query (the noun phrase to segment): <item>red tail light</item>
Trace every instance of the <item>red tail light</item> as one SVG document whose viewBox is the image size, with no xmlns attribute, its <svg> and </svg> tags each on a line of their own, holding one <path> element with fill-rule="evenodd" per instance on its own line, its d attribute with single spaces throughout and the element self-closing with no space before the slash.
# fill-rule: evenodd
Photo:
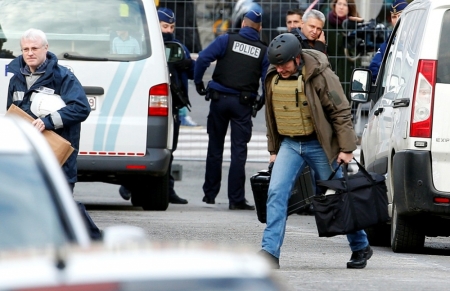
<svg viewBox="0 0 450 291">
<path fill-rule="evenodd" d="M 431 138 L 433 113 L 433 107 L 434 91 L 436 79 L 436 74 L 437 62 L 434 60 L 419 60 L 418 68 L 416 78 L 412 106 L 412 115 L 410 133 L 410 137 L 416 137 Z"/>
<path fill-rule="evenodd" d="M 149 94 L 148 116 L 168 116 L 168 108 L 169 88 L 167 83 L 162 83 L 164 84 L 159 84 L 154 86 L 149 89 Z"/>
</svg>

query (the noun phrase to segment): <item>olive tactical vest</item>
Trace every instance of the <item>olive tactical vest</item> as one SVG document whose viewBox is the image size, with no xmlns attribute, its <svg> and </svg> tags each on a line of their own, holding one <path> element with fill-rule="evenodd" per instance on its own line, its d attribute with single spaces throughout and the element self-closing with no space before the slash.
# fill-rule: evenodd
<svg viewBox="0 0 450 291">
<path fill-rule="evenodd" d="M 304 136 L 312 134 L 315 130 L 311 114 L 310 106 L 303 89 L 303 79 L 301 75 L 297 80 L 287 80 L 279 79 L 279 76 L 275 76 L 272 80 L 272 100 L 275 117 L 279 134 L 286 136 Z"/>
</svg>

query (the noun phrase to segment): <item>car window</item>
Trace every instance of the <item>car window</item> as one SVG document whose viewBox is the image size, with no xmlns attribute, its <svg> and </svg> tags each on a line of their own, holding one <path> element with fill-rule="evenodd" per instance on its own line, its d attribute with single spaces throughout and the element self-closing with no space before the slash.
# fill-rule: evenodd
<svg viewBox="0 0 450 291">
<path fill-rule="evenodd" d="M 150 55 L 148 29 L 144 29 L 147 22 L 141 0 L 57 0 L 42 0 L 38 1 L 32 0 L 0 0 L 0 58 L 12 58 L 21 54 L 20 47 L 20 38 L 23 32 L 32 27 L 41 29 L 46 33 L 49 43 L 49 50 L 61 58 L 66 54 L 78 56 L 95 58 L 128 59 L 132 58 L 139 59 Z M 129 35 L 123 37 L 122 45 L 128 48 L 125 55 L 113 51 L 113 43 L 115 38 L 119 36 L 121 30 L 127 30 Z M 135 50 L 129 51 L 130 45 L 139 47 Z"/>
<path fill-rule="evenodd" d="M 441 30 L 441 36 L 439 46 L 438 60 L 437 75 L 437 83 L 443 83 L 450 84 L 450 36 L 449 38 L 450 32 L 450 10 L 447 10 L 444 14 Z"/>
<path fill-rule="evenodd" d="M 52 198 L 51 189 L 32 155 L 9 154 L 0 154 L 0 198 L 0 240 L 0 249 L 35 247 L 54 245 L 60 245 L 66 242 L 65 233 L 54 202 Z"/>
<path fill-rule="evenodd" d="M 405 38 L 402 38 L 403 53 L 404 55 L 399 66 L 400 77 L 401 81 L 400 85 L 404 85 L 405 81 L 410 79 L 410 74 L 414 72 L 413 68 L 415 59 L 417 62 L 417 56 L 419 48 L 422 42 L 422 37 L 425 26 L 427 13 L 422 10 L 414 10 L 407 14 L 409 26 L 405 30 Z"/>
<path fill-rule="evenodd" d="M 426 14 L 421 10 L 415 10 L 402 15 L 398 24 L 398 29 L 394 31 L 393 43 L 387 49 L 388 55 L 385 62 L 385 65 L 382 69 L 382 80 L 380 94 L 385 98 L 392 100 L 399 96 L 404 96 L 398 93 L 404 91 L 405 82 L 409 79 L 414 63 L 421 41 L 421 36 L 423 32 Z M 403 25 L 408 22 L 407 26 Z"/>
</svg>

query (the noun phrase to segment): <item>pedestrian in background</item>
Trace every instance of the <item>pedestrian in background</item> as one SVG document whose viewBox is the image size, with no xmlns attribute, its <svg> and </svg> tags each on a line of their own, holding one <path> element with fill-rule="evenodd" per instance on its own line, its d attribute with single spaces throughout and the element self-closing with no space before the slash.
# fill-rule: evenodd
<svg viewBox="0 0 450 291">
<path fill-rule="evenodd" d="M 302 26 L 299 28 L 294 28 L 291 32 L 298 38 L 301 43 L 302 47 L 306 49 L 315 49 L 320 51 L 326 54 L 326 47 L 324 34 L 323 29 L 326 19 L 323 13 L 318 10 L 311 9 L 303 14 L 302 21 Z"/>
<path fill-rule="evenodd" d="M 188 115 L 188 111 L 187 107 L 182 107 L 184 108 L 179 109 L 178 113 L 180 120 L 181 127 L 182 126 L 197 126 L 197 123 Z"/>
<path fill-rule="evenodd" d="M 239 33 L 231 33 L 222 35 L 216 38 L 207 48 L 200 52 L 196 62 L 194 77 L 197 92 L 201 95 L 206 95 L 206 99 L 211 100 L 210 109 L 207 120 L 208 145 L 205 178 L 203 189 L 204 194 L 203 201 L 209 204 L 215 204 L 215 199 L 219 192 L 221 185 L 224 144 L 228 126 L 231 126 L 231 160 L 228 179 L 229 210 L 254 210 L 255 206 L 249 205 L 245 197 L 245 166 L 247 158 L 247 145 L 252 135 L 252 116 L 253 106 L 258 98 L 259 80 L 263 81 L 268 67 L 267 52 L 267 46 L 261 42 L 259 33 L 261 29 L 262 11 L 259 7 L 246 12 Z M 217 63 L 212 78 L 206 91 L 203 81 L 203 76 L 210 63 L 217 60 Z M 262 108 L 265 92 L 257 105 L 257 110 Z"/>
<path fill-rule="evenodd" d="M 383 44 L 380 47 L 375 54 L 369 66 L 370 71 L 371 69 L 372 75 L 372 82 L 375 83 L 379 70 L 389 39 L 389 37 L 387 37 Z M 405 1 L 400 0 L 396 0 L 391 6 L 390 8 L 391 22 L 393 28 L 396 24 L 403 10 L 407 7 L 408 3 Z"/>
<path fill-rule="evenodd" d="M 176 18 L 174 12 L 168 8 L 158 8 L 158 15 L 164 42 L 171 41 L 177 42 L 183 47 L 185 55 L 184 59 L 173 65 L 174 70 L 171 73 L 177 74 L 178 85 L 183 92 L 184 96 L 188 99 L 188 79 L 193 79 L 194 73 L 195 61 L 192 60 L 190 53 L 186 46 L 176 39 L 174 34 L 176 23 Z M 174 189 L 175 181 L 171 171 L 173 160 L 173 153 L 177 148 L 180 126 L 181 122 L 178 111 L 173 108 L 174 124 L 174 128 L 172 152 L 168 171 L 170 172 L 169 183 L 169 202 L 173 204 L 188 204 L 187 200 L 182 198 L 177 195 Z"/>
<path fill-rule="evenodd" d="M 286 23 L 287 31 L 290 32 L 295 29 L 297 28 L 301 28 L 303 23 L 302 18 L 304 14 L 304 11 L 300 9 L 296 8 L 292 9 L 289 9 L 286 14 Z"/>
<path fill-rule="evenodd" d="M 266 122 L 270 162 L 274 162 L 268 191 L 267 210 L 267 223 L 263 234 L 261 255 L 267 257 L 273 264 L 273 268 L 279 268 L 279 260 L 285 233 L 288 201 L 295 182 L 307 164 L 323 181 L 328 178 L 338 163 L 348 164 L 353 159 L 353 152 L 356 148 L 356 138 L 351 119 L 351 110 L 339 80 L 329 67 L 327 56 L 315 50 L 306 50 L 302 53 L 301 45 L 292 33 L 278 35 L 268 46 L 268 57 L 271 64 L 264 83 L 266 94 Z M 364 268 L 372 254 L 364 229 L 347 235 L 352 253 L 351 259 L 347 264 L 347 268 Z M 341 177 L 340 171 L 336 176 Z"/>
<path fill-rule="evenodd" d="M 193 79 L 193 75 L 195 63 L 191 58 L 190 53 L 188 50 L 179 40 L 175 39 L 174 34 L 176 19 L 174 12 L 168 8 L 159 8 L 157 12 L 159 19 L 164 42 L 170 41 L 179 43 L 184 49 L 185 58 L 182 60 L 174 64 L 169 66 L 170 74 L 176 74 L 176 78 L 171 78 L 171 80 L 175 80 L 179 83 L 177 85 L 181 90 L 185 98 L 189 99 L 188 94 L 188 79 Z M 173 204 L 187 204 L 188 202 L 186 199 L 179 197 L 176 193 L 174 188 L 175 180 L 171 172 L 173 160 L 173 153 L 177 147 L 181 121 L 179 116 L 179 112 L 177 108 L 173 108 L 172 111 L 174 120 L 173 141 L 170 163 L 168 169 L 169 175 L 169 202 Z M 128 200 L 130 199 L 132 194 L 125 186 L 120 186 L 119 192 L 123 199 Z M 171 97 L 175 97 L 173 93 Z"/>
<path fill-rule="evenodd" d="M 8 66 L 8 71 L 14 74 L 9 83 L 7 109 L 13 104 L 19 107 L 35 119 L 31 124 L 41 132 L 45 130 L 52 130 L 70 142 L 74 150 L 62 167 L 72 193 L 77 181 L 77 158 L 80 136 L 81 124 L 89 115 L 91 110 L 84 89 L 74 74 L 67 68 L 58 64 L 57 56 L 48 51 L 48 41 L 44 32 L 37 29 L 29 29 L 23 33 L 20 42 L 22 55 L 15 58 Z M 57 96 L 64 102 L 65 106 L 49 114 L 40 112 L 32 109 L 33 98 L 37 93 L 46 94 L 53 97 Z M 77 202 L 78 206 L 92 239 L 101 239 L 101 233 L 89 215 L 81 202 Z"/>
<path fill-rule="evenodd" d="M 339 77 L 342 84 L 344 84 L 344 92 L 349 95 L 349 86 L 351 75 L 354 69 L 360 66 L 361 60 L 358 58 L 353 59 L 346 54 L 346 48 L 347 42 L 346 35 L 357 27 L 357 23 L 363 21 L 359 14 L 354 0 L 333 0 L 331 3 L 331 9 L 327 17 L 326 28 L 327 51 L 332 68 Z"/>
</svg>

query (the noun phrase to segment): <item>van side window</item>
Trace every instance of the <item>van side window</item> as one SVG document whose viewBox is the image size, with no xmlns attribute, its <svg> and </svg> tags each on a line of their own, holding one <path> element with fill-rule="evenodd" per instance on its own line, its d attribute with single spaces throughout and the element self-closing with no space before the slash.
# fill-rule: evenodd
<svg viewBox="0 0 450 291">
<path fill-rule="evenodd" d="M 441 36 L 440 40 L 438 56 L 437 79 L 437 83 L 443 83 L 450 84 L 450 38 L 448 37 L 450 32 L 450 10 L 447 10 L 444 14 L 441 31 Z"/>
<path fill-rule="evenodd" d="M 398 24 L 400 25 L 399 29 L 397 29 L 396 34 L 392 37 L 394 37 L 393 40 L 390 45 L 387 49 L 385 53 L 387 53 L 388 54 L 383 68 L 382 69 L 382 74 L 381 72 L 382 77 L 380 95 L 378 96 L 382 96 L 385 92 L 387 84 L 390 80 L 386 79 L 390 74 L 391 69 L 394 62 L 394 58 L 393 54 L 394 48 L 396 44 L 398 41 L 398 33 L 401 29 L 400 28 L 402 24 L 403 23 Z"/>
<path fill-rule="evenodd" d="M 414 72 L 413 68 L 414 62 L 417 58 L 418 49 L 421 44 L 422 40 L 423 31 L 425 28 L 425 26 L 421 24 L 425 23 L 426 17 L 426 13 L 423 13 L 423 10 L 417 10 L 409 12 L 406 16 L 412 21 L 409 21 L 410 24 L 409 27 L 405 27 L 405 37 L 402 42 L 404 54 L 401 64 L 398 69 L 399 69 L 401 82 L 400 84 L 404 84 L 408 80 L 410 79 L 410 74 Z"/>
</svg>

